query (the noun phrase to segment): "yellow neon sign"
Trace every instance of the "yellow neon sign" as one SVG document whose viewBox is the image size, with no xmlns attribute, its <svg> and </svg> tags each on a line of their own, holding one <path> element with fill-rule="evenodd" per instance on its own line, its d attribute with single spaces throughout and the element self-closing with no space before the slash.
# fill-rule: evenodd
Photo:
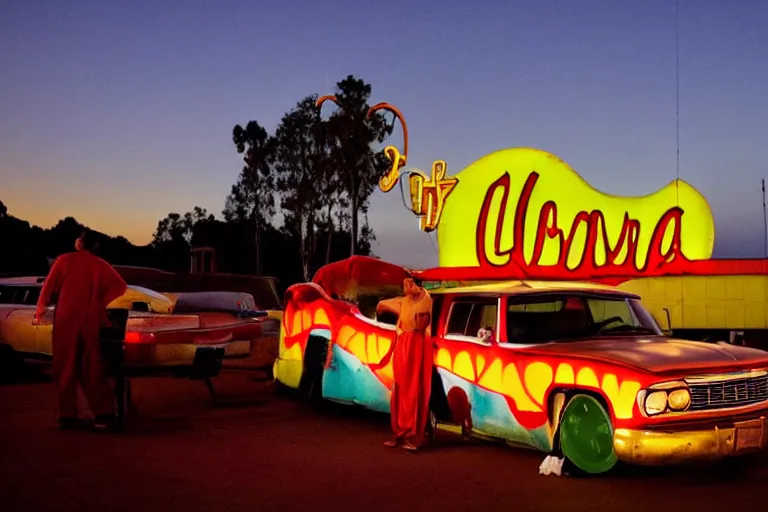
<svg viewBox="0 0 768 512">
<path fill-rule="evenodd" d="M 678 180 L 649 195 L 641 197 L 622 197 L 605 194 L 593 188 L 562 160 L 544 151 L 526 148 L 516 148 L 495 152 L 475 162 L 457 175 L 461 183 L 445 206 L 438 235 L 440 267 L 477 266 L 500 267 L 512 264 L 523 268 L 540 267 L 559 268 L 563 273 L 586 268 L 593 270 L 608 268 L 626 272 L 644 272 L 665 264 L 710 259 L 714 243 L 714 219 L 706 199 L 690 185 Z"/>
</svg>

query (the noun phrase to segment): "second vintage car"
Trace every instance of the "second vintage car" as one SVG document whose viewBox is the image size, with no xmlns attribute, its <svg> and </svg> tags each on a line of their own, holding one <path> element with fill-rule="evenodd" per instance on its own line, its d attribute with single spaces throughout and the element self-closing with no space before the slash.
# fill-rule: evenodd
<svg viewBox="0 0 768 512">
<path fill-rule="evenodd" d="M 765 448 L 768 410 L 768 352 L 721 343 L 713 344 L 668 338 L 637 297 L 608 286 L 568 282 L 510 281 L 463 286 L 456 285 L 431 288 L 433 302 L 432 336 L 435 343 L 434 372 L 430 404 L 433 427 L 454 429 L 468 435 L 500 440 L 567 457 L 577 468 L 588 473 L 604 473 L 619 461 L 650 466 L 713 459 L 753 452 Z M 394 318 L 385 323 L 362 314 L 355 304 L 331 298 L 317 283 L 301 283 L 287 289 L 279 352 L 274 371 L 278 383 L 301 390 L 307 398 L 321 398 L 388 412 L 393 377 L 391 365 L 377 367 L 395 339 Z"/>
<path fill-rule="evenodd" d="M 130 285 L 125 294 L 111 303 L 107 308 L 129 310 L 124 341 L 124 365 L 131 372 L 166 372 L 184 376 L 199 372 L 195 365 L 200 359 L 197 355 L 201 349 L 222 349 L 216 351 L 218 362 L 212 368 L 217 368 L 223 358 L 248 356 L 253 343 L 261 337 L 264 322 L 273 322 L 265 313 L 252 310 L 253 300 L 248 294 L 234 293 L 197 294 L 193 293 L 176 294 L 170 297 L 146 288 Z M 52 354 L 51 341 L 54 306 L 49 307 L 37 325 L 32 325 L 36 304 L 44 281 L 43 277 L 0 278 L 0 358 L 25 359 L 50 359 Z"/>
</svg>

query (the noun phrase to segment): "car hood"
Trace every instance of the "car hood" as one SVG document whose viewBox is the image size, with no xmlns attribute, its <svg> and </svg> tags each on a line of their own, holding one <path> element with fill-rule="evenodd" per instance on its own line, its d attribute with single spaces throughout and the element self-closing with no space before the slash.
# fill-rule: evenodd
<svg viewBox="0 0 768 512">
<path fill-rule="evenodd" d="M 752 368 L 761 368 L 768 367 L 768 352 L 724 343 L 709 343 L 659 337 L 642 338 L 638 337 L 613 337 L 563 343 L 555 343 L 537 348 L 543 353 L 566 355 L 610 363 L 616 363 L 655 373 L 668 373 L 681 371 L 700 370 L 706 371 L 719 370 L 725 371 Z"/>
</svg>

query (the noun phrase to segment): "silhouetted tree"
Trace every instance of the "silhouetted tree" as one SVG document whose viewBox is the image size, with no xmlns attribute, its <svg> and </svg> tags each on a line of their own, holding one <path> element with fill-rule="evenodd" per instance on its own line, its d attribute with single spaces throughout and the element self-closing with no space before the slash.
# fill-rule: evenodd
<svg viewBox="0 0 768 512">
<path fill-rule="evenodd" d="M 284 115 L 275 133 L 275 167 L 278 189 L 281 194 L 281 206 L 284 211 L 285 226 L 297 237 L 304 280 L 310 280 L 310 263 L 316 248 L 316 227 L 317 213 L 324 199 L 323 194 L 322 180 L 328 169 L 328 151 L 324 135 L 324 124 L 320 118 L 320 109 L 316 106 L 317 96 L 308 96 L 299 102 L 294 109 Z"/>
<path fill-rule="evenodd" d="M 365 255 L 374 256 L 372 245 L 377 239 L 374 232 L 370 226 L 368 221 L 367 210 L 364 213 L 364 221 L 360 231 L 360 235 L 358 241 L 358 250 L 360 254 Z"/>
<path fill-rule="evenodd" d="M 238 152 L 244 155 L 245 166 L 242 170 L 238 181 L 233 187 L 230 195 L 227 200 L 224 212 L 225 218 L 230 219 L 248 214 L 254 226 L 256 249 L 256 274 L 261 276 L 261 241 L 260 236 L 264 227 L 275 213 L 274 188 L 274 178 L 271 165 L 273 144 L 272 139 L 264 128 L 256 121 L 251 120 L 244 128 L 238 124 L 233 128 L 232 139 Z"/>
<path fill-rule="evenodd" d="M 7 208 L 1 200 L 0 202 L 0 218 L 6 217 L 7 213 Z"/>
<path fill-rule="evenodd" d="M 190 248 L 195 226 L 202 222 L 210 222 L 214 220 L 214 216 L 208 213 L 206 209 L 197 206 L 190 211 L 182 215 L 174 212 L 169 213 L 167 217 L 159 221 L 153 239 L 153 245 L 157 252 L 157 257 L 162 268 L 173 271 L 183 271 L 187 268 Z"/>
<path fill-rule="evenodd" d="M 328 132 L 332 147 L 333 160 L 340 177 L 339 182 L 345 192 L 349 203 L 351 228 L 350 255 L 356 254 L 359 231 L 359 215 L 366 206 L 376 184 L 388 167 L 388 162 L 382 153 L 374 150 L 371 145 L 383 142 L 392 129 L 385 121 L 384 116 L 378 112 L 368 118 L 369 105 L 368 101 L 371 95 L 372 86 L 350 74 L 348 77 L 336 84 L 336 99 L 338 107 L 331 115 L 328 121 Z"/>
<path fill-rule="evenodd" d="M 164 243 L 169 242 L 189 244 L 191 240 L 193 227 L 198 222 L 206 220 L 213 220 L 213 215 L 208 213 L 205 209 L 195 205 L 193 210 L 182 215 L 173 212 L 169 213 L 167 217 L 159 221 L 155 232 L 153 238 L 154 243 Z"/>
</svg>

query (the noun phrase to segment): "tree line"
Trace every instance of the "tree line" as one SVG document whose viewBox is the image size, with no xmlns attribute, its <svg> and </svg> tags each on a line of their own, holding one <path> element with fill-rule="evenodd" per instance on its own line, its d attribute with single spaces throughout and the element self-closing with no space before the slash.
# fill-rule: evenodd
<svg viewBox="0 0 768 512">
<path fill-rule="evenodd" d="M 284 115 L 271 134 L 257 119 L 233 126 L 232 139 L 236 151 L 243 156 L 244 165 L 226 200 L 222 215 L 226 223 L 240 226 L 241 233 L 252 239 L 256 274 L 263 275 L 265 255 L 274 256 L 274 247 L 267 241 L 275 239 L 269 232 L 276 229 L 292 240 L 303 280 L 309 280 L 319 261 L 327 263 L 342 253 L 333 244 L 347 238 L 349 249 L 345 255 L 370 254 L 375 235 L 369 225 L 367 215 L 370 197 L 379 178 L 389 166 L 386 157 L 374 147 L 393 132 L 381 113 L 369 114 L 372 87 L 363 80 L 350 75 L 336 84 L 335 98 L 337 107 L 323 118 L 317 95 L 307 95 Z M 200 222 L 216 222 L 205 210 L 197 207 L 184 215 L 173 213 L 159 222 L 154 240 L 159 243 L 175 240 L 182 245 L 182 238 L 191 244 L 194 227 Z"/>
<path fill-rule="evenodd" d="M 369 116 L 371 85 L 351 74 L 336 84 L 334 108 L 318 106 L 318 95 L 307 95 L 285 114 L 271 134 L 257 119 L 235 125 L 232 131 L 233 149 L 243 156 L 243 166 L 225 201 L 221 221 L 199 205 L 184 214 L 172 212 L 158 222 L 151 244 L 143 247 L 134 246 L 123 237 L 105 237 L 101 247 L 104 257 L 114 264 L 145 266 L 176 272 L 189 271 L 191 247 L 208 246 L 216 250 L 219 271 L 275 276 L 285 285 L 309 279 L 319 266 L 356 254 L 372 255 L 372 245 L 376 239 L 367 219 L 369 200 L 379 178 L 388 169 L 388 161 L 376 146 L 384 141 L 393 128 L 379 112 Z M 49 259 L 72 249 L 73 241 L 83 226 L 70 216 L 47 231 L 10 215 L 0 202 L 0 236 L 5 243 L 0 255 L 0 272 L 37 272 Z"/>
</svg>

